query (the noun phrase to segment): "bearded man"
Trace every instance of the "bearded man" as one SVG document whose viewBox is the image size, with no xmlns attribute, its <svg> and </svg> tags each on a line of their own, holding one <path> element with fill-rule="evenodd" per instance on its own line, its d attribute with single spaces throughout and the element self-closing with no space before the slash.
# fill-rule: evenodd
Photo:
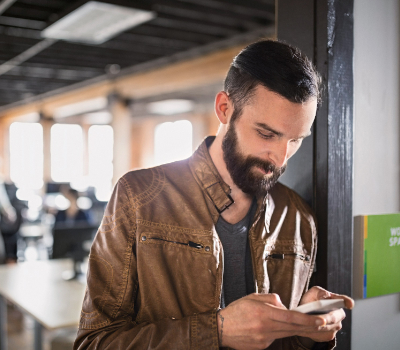
<svg viewBox="0 0 400 350">
<path fill-rule="evenodd" d="M 308 288 L 316 256 L 316 228 L 311 211 L 298 195 L 277 181 L 285 169 L 288 160 L 299 148 L 303 139 L 309 135 L 315 117 L 319 95 L 319 76 L 310 62 L 297 49 L 282 43 L 267 40 L 248 45 L 234 60 L 226 77 L 224 90 L 216 95 L 215 109 L 220 125 L 217 135 L 206 139 L 189 159 L 153 168 L 130 172 L 123 176 L 117 184 L 92 247 L 89 261 L 88 286 L 82 310 L 79 330 L 74 349 L 216 349 L 223 347 L 238 349 L 329 349 L 334 347 L 336 334 L 345 315 L 342 309 L 322 315 L 309 315 L 290 310 L 301 304 L 325 298 L 342 298 L 349 309 L 354 305 L 350 298 L 332 293 L 318 287 Z"/>
</svg>

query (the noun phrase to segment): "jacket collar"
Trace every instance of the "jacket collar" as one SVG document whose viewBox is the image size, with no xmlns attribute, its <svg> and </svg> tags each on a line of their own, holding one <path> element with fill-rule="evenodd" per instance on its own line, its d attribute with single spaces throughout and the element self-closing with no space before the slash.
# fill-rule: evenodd
<svg viewBox="0 0 400 350">
<path fill-rule="evenodd" d="M 189 160 L 189 166 L 197 182 L 206 193 L 213 203 L 219 214 L 220 214 L 235 202 L 230 195 L 231 191 L 230 187 L 223 181 L 212 160 L 208 149 L 215 138 L 214 136 L 209 136 L 202 142 Z"/>
</svg>

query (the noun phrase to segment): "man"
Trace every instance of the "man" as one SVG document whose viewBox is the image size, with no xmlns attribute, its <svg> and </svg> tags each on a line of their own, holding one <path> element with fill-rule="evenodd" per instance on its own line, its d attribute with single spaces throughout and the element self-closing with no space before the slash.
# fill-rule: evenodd
<svg viewBox="0 0 400 350">
<path fill-rule="evenodd" d="M 75 349 L 217 349 L 222 346 L 237 349 L 294 349 L 333 348 L 335 336 L 345 315 L 342 309 L 320 316 L 307 315 L 288 310 L 298 305 L 325 298 L 342 298 L 350 309 L 354 305 L 350 298 L 334 294 L 317 287 L 307 290 L 316 255 L 316 232 L 313 216 L 299 196 L 276 181 L 284 171 L 287 161 L 299 148 L 303 139 L 308 136 L 315 116 L 319 94 L 319 78 L 312 65 L 297 49 L 275 41 L 262 41 L 248 46 L 234 60 L 225 81 L 225 89 L 216 96 L 215 109 L 221 125 L 216 137 L 206 139 L 188 160 L 128 173 L 120 179 L 115 188 L 90 254 L 87 292 L 84 301 Z"/>
<path fill-rule="evenodd" d="M 12 204 L 11 204 L 9 196 L 7 192 L 6 186 L 2 177 L 0 173 L 0 264 L 5 263 L 15 263 L 17 260 L 17 238 L 18 232 L 21 222 L 21 218 L 20 211 L 18 214 L 17 212 Z M 3 160 L 0 157 L 0 166 Z"/>
</svg>

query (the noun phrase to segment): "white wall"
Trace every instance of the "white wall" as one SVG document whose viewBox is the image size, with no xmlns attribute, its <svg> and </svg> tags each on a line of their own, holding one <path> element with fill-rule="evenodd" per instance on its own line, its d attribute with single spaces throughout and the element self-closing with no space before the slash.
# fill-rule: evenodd
<svg viewBox="0 0 400 350">
<path fill-rule="evenodd" d="M 354 200 L 353 205 L 354 215 L 369 214 L 391 213 L 400 211 L 400 110 L 399 106 L 400 92 L 400 44 L 400 0 L 354 0 L 354 37 L 355 47 L 354 54 L 355 130 L 354 153 Z M 373 350 L 377 349 L 400 350 L 400 294 L 392 295 L 356 301 L 356 306 L 353 313 L 352 334 L 352 350 Z"/>
</svg>

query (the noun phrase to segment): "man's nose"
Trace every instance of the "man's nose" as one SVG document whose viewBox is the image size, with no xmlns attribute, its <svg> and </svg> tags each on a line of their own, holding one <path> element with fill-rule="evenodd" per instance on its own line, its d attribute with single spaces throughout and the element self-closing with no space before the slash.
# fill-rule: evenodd
<svg viewBox="0 0 400 350">
<path fill-rule="evenodd" d="M 285 165 L 288 159 L 289 144 L 290 143 L 283 140 L 278 143 L 274 149 L 270 152 L 269 157 L 273 163 L 276 167 L 281 167 Z"/>
</svg>

